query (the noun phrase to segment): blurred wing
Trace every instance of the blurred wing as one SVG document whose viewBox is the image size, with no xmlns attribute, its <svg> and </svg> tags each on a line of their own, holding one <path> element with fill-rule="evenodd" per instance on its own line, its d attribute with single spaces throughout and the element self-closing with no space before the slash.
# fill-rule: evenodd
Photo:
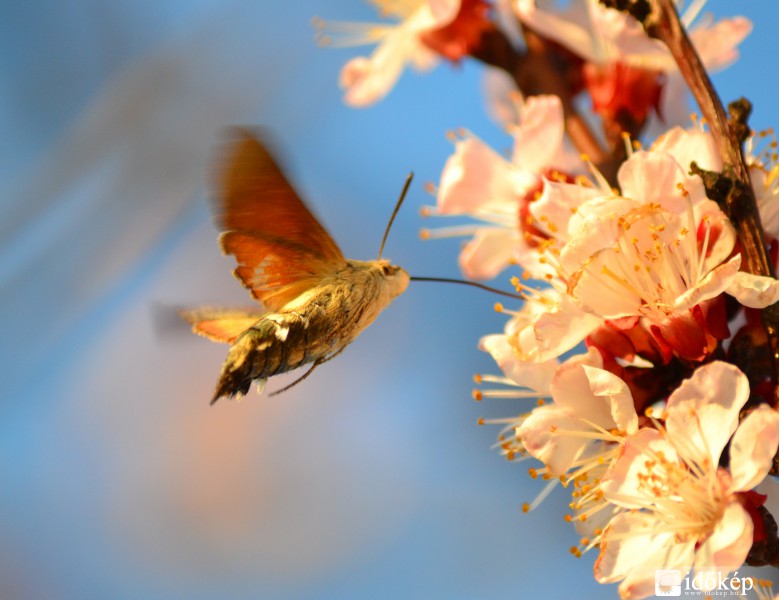
<svg viewBox="0 0 779 600">
<path fill-rule="evenodd" d="M 306 207 L 287 180 L 269 152 L 259 140 L 248 131 L 236 130 L 223 164 L 218 174 L 217 225 L 223 232 L 219 240 L 224 253 L 234 255 L 238 263 L 235 274 L 251 292 L 253 296 L 271 310 L 277 310 L 287 302 L 318 283 L 322 276 L 336 271 L 345 266 L 345 259 L 335 242 Z"/>
<path fill-rule="evenodd" d="M 234 343 L 238 336 L 254 324 L 261 318 L 263 313 L 258 311 L 231 309 L 205 308 L 185 310 L 179 310 L 180 316 L 192 325 L 192 331 L 215 342 Z"/>
</svg>

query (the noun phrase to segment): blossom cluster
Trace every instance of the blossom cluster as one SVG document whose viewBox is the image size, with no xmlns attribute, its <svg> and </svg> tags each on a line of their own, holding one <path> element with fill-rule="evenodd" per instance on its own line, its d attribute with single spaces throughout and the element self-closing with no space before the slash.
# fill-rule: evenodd
<svg viewBox="0 0 779 600">
<path fill-rule="evenodd" d="M 656 569 L 728 573 L 746 563 L 759 565 L 775 540 L 775 524 L 756 488 L 772 473 L 779 442 L 775 336 L 762 318 L 779 300 L 779 283 L 770 272 L 752 272 L 742 226 L 706 176 L 728 171 L 720 142 L 702 121 L 685 128 L 688 93 L 677 58 L 662 41 L 651 37 L 633 16 L 594 0 L 560 3 L 537 0 L 373 0 L 395 24 L 375 26 L 318 23 L 321 38 L 329 43 L 370 42 L 379 44 L 371 56 L 352 59 L 340 74 L 347 104 L 365 107 L 385 97 L 407 64 L 429 69 L 439 57 L 455 62 L 471 57 L 490 66 L 492 106 L 514 143 L 507 158 L 465 129 L 453 136 L 454 148 L 435 188 L 436 202 L 428 215 L 467 215 L 475 220 L 458 260 L 465 277 L 476 279 L 510 278 L 518 299 L 516 308 L 498 307 L 509 316 L 504 332 L 483 337 L 479 346 L 493 357 L 503 375 L 480 378 L 501 388 L 476 390 L 477 399 L 494 395 L 541 399 L 518 416 L 506 420 L 498 445 L 507 459 L 541 461 L 529 473 L 549 482 L 530 509 L 555 487 L 571 491 L 570 517 L 582 539 L 572 552 L 596 551 L 595 578 L 602 583 L 618 582 L 622 598 L 642 598 L 654 594 Z M 751 134 L 744 153 L 758 225 L 772 268 L 779 245 L 779 175 L 775 142 L 769 134 Z M 715 22 L 699 14 L 705 2 L 696 1 L 679 17 L 704 69 L 715 70 L 732 63 L 752 24 L 741 16 Z M 604 127 L 599 136 L 582 135 L 579 113 L 583 96 Z M 506 65 L 495 45 L 544 65 L 538 72 L 528 59 Z M 590 146 L 604 150 L 596 157 L 587 151 Z"/>
</svg>

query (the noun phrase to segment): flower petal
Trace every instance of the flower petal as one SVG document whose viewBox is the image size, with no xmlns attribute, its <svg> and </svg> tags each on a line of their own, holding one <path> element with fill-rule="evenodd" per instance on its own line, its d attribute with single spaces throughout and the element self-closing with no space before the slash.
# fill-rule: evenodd
<svg viewBox="0 0 779 600">
<path fill-rule="evenodd" d="M 707 198 L 700 177 L 686 175 L 688 168 L 684 169 L 671 154 L 659 151 L 640 151 L 633 154 L 618 170 L 618 179 L 623 196 L 639 200 L 644 204 L 658 204 L 665 210 L 679 214 L 686 212 L 688 205 L 688 198 L 694 204 Z M 688 195 L 679 193 L 681 185 Z"/>
<path fill-rule="evenodd" d="M 493 279 L 512 263 L 517 236 L 516 232 L 506 228 L 494 227 L 485 227 L 478 230 L 470 241 L 463 248 L 459 257 L 459 266 L 464 275 L 470 279 Z"/>
<path fill-rule="evenodd" d="M 431 14 L 432 14 L 433 20 L 429 27 L 433 28 L 442 27 L 448 24 L 456 18 L 461 7 L 461 0 L 426 0 Z"/>
<path fill-rule="evenodd" d="M 569 222 L 573 213 L 579 206 L 588 201 L 601 196 L 602 192 L 592 188 L 574 184 L 555 182 L 544 178 L 544 186 L 540 197 L 534 202 L 530 204 L 529 210 L 534 218 L 534 226 L 551 236 L 564 241 L 568 238 Z"/>
<path fill-rule="evenodd" d="M 525 189 L 536 185 L 538 180 L 534 175 L 518 171 L 504 158 L 475 136 L 470 136 L 455 143 L 455 152 L 448 159 L 442 172 L 438 190 L 437 207 L 441 214 L 459 214 L 470 213 L 477 217 L 481 213 L 517 214 L 519 206 L 518 201 Z"/>
<path fill-rule="evenodd" d="M 747 491 L 752 489 L 764 480 L 773 464 L 773 460 L 779 446 L 779 413 L 764 403 L 751 412 L 741 423 L 733 436 L 730 447 L 730 471 L 732 476 L 731 491 Z"/>
<path fill-rule="evenodd" d="M 377 46 L 369 58 L 359 57 L 350 60 L 342 69 L 339 79 L 339 86 L 345 90 L 344 101 L 353 107 L 365 107 L 374 103 L 386 96 L 398 80 L 407 64 L 413 61 L 419 66 L 428 67 L 435 63 L 435 55 L 421 44 L 418 34 L 436 22 L 427 5 L 422 5 L 404 20 L 392 28 Z"/>
<path fill-rule="evenodd" d="M 560 407 L 553 405 L 546 405 L 535 408 L 517 429 L 516 435 L 520 438 L 528 453 L 548 466 L 552 475 L 556 477 L 566 472 L 572 468 L 574 462 L 593 440 L 582 437 L 568 435 L 564 432 L 581 429 L 581 423 L 578 418 L 569 415 Z"/>
<path fill-rule="evenodd" d="M 741 271 L 736 273 L 725 291 L 730 295 L 736 298 L 741 304 L 750 308 L 764 308 L 773 304 L 779 300 L 779 280 L 770 277 L 754 275 Z"/>
<path fill-rule="evenodd" d="M 694 205 L 695 222 L 699 224 L 699 235 L 704 234 L 702 228 L 705 224 L 709 230 L 709 238 L 702 272 L 706 273 L 726 260 L 732 254 L 737 238 L 735 228 L 730 220 L 714 201 L 705 199 Z"/>
<path fill-rule="evenodd" d="M 628 386 L 621 378 L 605 370 L 585 365 L 584 370 L 592 393 L 596 396 L 605 399 L 608 403 L 610 410 L 611 420 L 619 431 L 631 434 L 637 431 L 638 419 L 632 395 Z"/>
<path fill-rule="evenodd" d="M 657 430 L 645 428 L 639 430 L 636 434 L 629 436 L 624 443 L 620 455 L 602 479 L 600 487 L 605 499 L 618 506 L 630 509 L 635 509 L 645 508 L 655 500 L 654 489 L 648 489 L 646 483 L 647 463 L 652 461 L 657 455 L 662 455 L 672 462 L 678 461 L 676 451 L 660 434 Z"/>
<path fill-rule="evenodd" d="M 642 297 L 632 288 L 610 278 L 605 272 L 613 273 L 620 268 L 621 256 L 617 255 L 615 249 L 610 247 L 596 251 L 588 256 L 589 246 L 599 244 L 597 237 L 590 236 L 586 238 L 576 238 L 564 248 L 561 257 L 561 262 L 564 266 L 573 264 L 575 256 L 583 257 L 580 263 L 584 265 L 569 278 L 568 291 L 586 310 L 604 319 L 616 320 L 621 318 L 639 315 L 644 302 Z M 607 240 L 608 231 L 604 228 L 603 242 Z"/>
<path fill-rule="evenodd" d="M 586 4 L 582 2 L 570 2 L 568 10 L 555 12 L 538 9 L 535 0 L 516 0 L 515 9 L 521 22 L 536 32 L 566 47 L 576 54 L 586 59 L 596 60 L 598 56 Z"/>
<path fill-rule="evenodd" d="M 347 62 L 342 69 L 339 78 L 339 86 L 344 89 L 344 101 L 349 105 L 355 107 L 366 107 L 384 98 L 394 86 L 401 74 L 413 50 L 409 40 L 403 38 L 397 33 L 391 33 L 386 39 L 376 50 L 370 58 L 364 57 L 357 57 Z"/>
<path fill-rule="evenodd" d="M 546 358 L 557 357 L 573 348 L 602 323 L 602 319 L 585 312 L 572 303 L 567 297 L 563 296 L 557 305 L 539 315 L 532 328 L 539 356 Z"/>
<path fill-rule="evenodd" d="M 693 160 L 703 169 L 714 171 L 722 171 L 722 161 L 711 133 L 698 129 L 685 129 L 677 126 L 666 132 L 652 144 L 651 150 L 665 152 L 673 156 L 683 169 L 689 170 Z"/>
<path fill-rule="evenodd" d="M 759 211 L 761 223 L 767 235 L 775 238 L 779 237 L 779 202 L 777 198 L 778 190 L 776 184 L 776 180 L 763 167 L 756 165 L 751 165 L 749 171 L 750 179 L 754 190 Z"/>
<path fill-rule="evenodd" d="M 730 290 L 741 292 L 741 288 L 737 287 L 734 281 L 738 278 L 742 255 L 738 254 L 726 262 L 713 269 L 707 274 L 695 285 L 678 297 L 674 303 L 673 308 L 674 312 L 680 312 L 689 309 L 705 300 L 715 297 L 726 291 L 730 293 Z"/>
<path fill-rule="evenodd" d="M 600 372 L 603 363 L 599 352 L 594 349 L 588 349 L 588 353 L 572 357 L 560 365 L 551 383 L 550 390 L 554 403 L 572 417 L 582 418 L 608 430 L 614 428 L 614 423 L 611 414 L 609 402 L 602 397 L 590 392 L 590 384 L 586 367 L 595 367 Z M 583 423 L 579 422 L 577 429 L 582 429 Z"/>
<path fill-rule="evenodd" d="M 655 590 L 655 570 L 668 569 L 677 570 L 686 573 L 694 561 L 695 544 L 693 540 L 677 544 L 674 539 L 674 532 L 666 531 L 654 532 L 653 528 L 656 523 L 648 514 L 630 512 L 617 515 L 612 521 L 604 533 L 600 554 L 594 568 L 596 580 L 601 583 L 611 583 L 622 580 L 619 590 L 621 598 L 639 599 L 653 595 Z"/>
<path fill-rule="evenodd" d="M 666 428 L 669 440 L 684 459 L 697 462 L 701 468 L 709 469 L 718 464 L 723 449 L 737 427 L 739 412 L 749 396 L 749 383 L 746 377 L 736 366 L 720 361 L 715 361 L 699 368 L 670 395 L 667 404 Z"/>
<path fill-rule="evenodd" d="M 751 517 L 735 498 L 725 509 L 721 517 L 717 521 L 711 534 L 698 549 L 695 562 L 696 572 L 715 573 L 729 572 L 743 564 L 753 543 L 753 531 L 754 527 Z M 707 579 L 717 580 L 717 577 L 711 578 L 703 577 L 702 580 L 705 585 Z M 710 591 L 709 586 L 704 586 L 702 591 Z"/>
<path fill-rule="evenodd" d="M 484 92 L 486 108 L 490 117 L 503 127 L 516 125 L 518 117 L 516 109 L 516 103 L 511 96 L 517 93 L 518 89 L 514 80 L 504 69 L 485 65 L 482 85 Z"/>
<path fill-rule="evenodd" d="M 540 174 L 551 165 L 563 142 L 564 124 L 562 104 L 558 96 L 550 95 L 530 96 L 525 102 L 520 115 L 520 122 L 514 133 L 515 141 L 513 162 L 520 167 Z"/>
<path fill-rule="evenodd" d="M 738 16 L 733 18 L 723 19 L 708 27 L 697 27 L 690 31 L 690 38 L 696 50 L 707 70 L 712 71 L 723 69 L 737 59 L 739 55 L 738 46 L 752 30 L 752 24 L 750 20 L 744 17 Z"/>
<path fill-rule="evenodd" d="M 479 349 L 489 352 L 505 375 L 519 385 L 538 392 L 543 395 L 548 394 L 552 379 L 556 371 L 558 364 L 557 360 L 549 360 L 542 362 L 534 362 L 523 360 L 508 340 L 508 336 L 504 334 L 492 334 L 482 338 L 479 343 Z"/>
</svg>

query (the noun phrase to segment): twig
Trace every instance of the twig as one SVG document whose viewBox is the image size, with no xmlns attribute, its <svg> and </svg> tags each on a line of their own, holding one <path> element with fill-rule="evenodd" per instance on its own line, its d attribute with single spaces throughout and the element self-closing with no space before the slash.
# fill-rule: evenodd
<svg viewBox="0 0 779 600">
<path fill-rule="evenodd" d="M 729 106 L 730 119 L 697 53 L 684 29 L 672 0 L 651 0 L 648 4 L 641 0 L 634 6 L 650 8 L 643 21 L 647 33 L 665 43 L 673 56 L 699 107 L 709 127 L 724 164 L 723 174 L 708 182 L 707 190 L 715 188 L 726 191 L 720 202 L 722 208 L 734 224 L 742 247 L 745 267 L 752 274 L 775 277 L 774 269 L 766 247 L 763 229 L 742 148 L 749 131 L 746 121 L 751 109 L 749 102 L 743 99 Z M 779 378 L 779 303 L 763 309 L 761 314 L 772 352 L 775 381 Z M 775 392 L 774 405 L 779 404 L 779 394 Z"/>
<path fill-rule="evenodd" d="M 555 53 L 550 51 L 547 41 L 528 29 L 523 30 L 528 52 L 519 52 L 498 28 L 491 28 L 483 33 L 479 46 L 472 52 L 472 56 L 483 63 L 503 69 L 513 78 L 518 88 L 526 95 L 554 94 L 560 98 L 563 106 L 566 130 L 575 147 L 592 161 L 613 185 L 616 180 L 616 172 L 619 166 L 624 160 L 624 143 L 616 144 L 613 151 L 606 150 L 573 103 L 573 78 L 579 76 L 572 73 L 575 69 L 559 60 L 555 60 Z"/>
</svg>

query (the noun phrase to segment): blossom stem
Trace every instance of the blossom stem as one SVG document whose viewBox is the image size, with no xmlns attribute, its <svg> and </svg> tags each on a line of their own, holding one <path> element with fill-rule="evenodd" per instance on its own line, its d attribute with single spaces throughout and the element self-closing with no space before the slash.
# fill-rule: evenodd
<svg viewBox="0 0 779 600">
<path fill-rule="evenodd" d="M 560 98 L 563 105 L 566 131 L 577 150 L 588 157 L 604 175 L 613 187 L 616 182 L 616 171 L 625 158 L 625 152 L 622 144 L 610 151 L 605 149 L 587 122 L 575 107 L 568 75 L 564 72 L 565 68 L 555 62 L 546 48 L 546 43 L 540 36 L 525 28 L 523 32 L 528 47 L 527 52 L 523 53 L 517 50 L 506 36 L 495 26 L 482 33 L 480 44 L 470 52 L 472 57 L 486 64 L 500 68 L 510 75 L 524 95 L 554 94 Z"/>
</svg>

